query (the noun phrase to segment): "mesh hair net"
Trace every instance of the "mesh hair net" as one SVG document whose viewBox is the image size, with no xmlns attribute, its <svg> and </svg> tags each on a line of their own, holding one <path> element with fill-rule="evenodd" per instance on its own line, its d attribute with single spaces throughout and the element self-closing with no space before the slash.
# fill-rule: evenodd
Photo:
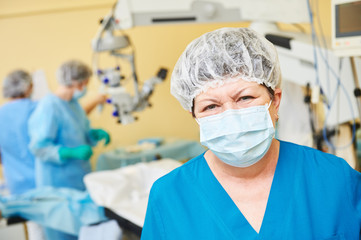
<svg viewBox="0 0 361 240">
<path fill-rule="evenodd" d="M 32 83 L 32 78 L 29 73 L 26 72 L 22 70 L 16 70 L 12 72 L 7 76 L 5 78 L 3 81 L 3 96 L 6 98 L 10 98 L 25 97 L 25 95 Z"/>
<path fill-rule="evenodd" d="M 59 83 L 66 86 L 70 86 L 71 85 L 75 82 L 82 82 L 90 78 L 92 74 L 92 72 L 90 68 L 85 64 L 79 61 L 75 60 L 71 60 L 64 63 L 58 68 L 57 73 L 57 79 Z"/>
<path fill-rule="evenodd" d="M 174 68 L 171 79 L 171 93 L 180 102 L 184 109 L 191 111 L 194 98 L 201 93 L 206 91 L 209 87 L 215 87 L 221 85 L 226 81 L 241 79 L 256 82 L 260 84 L 264 84 L 273 89 L 280 86 L 281 76 L 279 63 L 277 53 L 274 46 L 267 40 L 253 30 L 246 28 L 223 28 L 207 33 L 192 41 L 181 55 Z"/>
</svg>

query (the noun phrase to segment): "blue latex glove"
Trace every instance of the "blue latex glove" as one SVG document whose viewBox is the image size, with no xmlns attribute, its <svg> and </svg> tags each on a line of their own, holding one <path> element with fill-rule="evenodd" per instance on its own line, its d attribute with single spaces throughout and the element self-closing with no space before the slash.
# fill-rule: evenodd
<svg viewBox="0 0 361 240">
<path fill-rule="evenodd" d="M 107 132 L 102 129 L 92 129 L 91 128 L 90 133 L 91 138 L 98 142 L 99 141 L 103 140 L 104 139 L 105 141 L 104 146 L 108 145 L 110 142 L 111 141 L 110 136 Z"/>
<path fill-rule="evenodd" d="M 64 161 L 69 160 L 67 159 L 72 159 L 89 160 L 92 155 L 93 154 L 92 149 L 89 145 L 80 145 L 82 146 L 74 147 L 75 148 L 61 147 L 59 150 L 59 155 L 61 160 Z"/>
</svg>

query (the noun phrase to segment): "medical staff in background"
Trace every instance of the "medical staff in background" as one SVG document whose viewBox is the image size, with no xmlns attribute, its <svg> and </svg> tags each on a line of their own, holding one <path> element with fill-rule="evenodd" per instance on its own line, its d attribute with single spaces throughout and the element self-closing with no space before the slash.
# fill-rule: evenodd
<svg viewBox="0 0 361 240">
<path fill-rule="evenodd" d="M 71 60 L 62 64 L 57 71 L 57 78 L 59 86 L 55 92 L 46 96 L 40 100 L 38 105 L 29 119 L 30 148 L 36 159 L 36 187 L 40 188 L 44 186 L 61 187 L 73 188 L 79 190 L 85 190 L 85 186 L 82 178 L 91 171 L 91 166 L 89 161 L 93 153 L 91 148 L 103 139 L 106 146 L 110 141 L 110 137 L 108 133 L 102 129 L 91 129 L 89 121 L 84 110 L 77 101 L 86 94 L 88 82 L 92 74 L 91 69 L 85 64 L 77 60 Z M 47 228 L 46 232 L 48 239 L 75 239 L 77 237 Z"/>
<path fill-rule="evenodd" d="M 32 78 L 30 74 L 23 70 L 15 70 L 6 76 L 3 81 L 2 86 L 3 97 L 10 100 L 0 108 L 0 147 L 1 161 L 3 168 L 3 174 L 5 178 L 6 185 L 11 195 L 18 195 L 35 188 L 34 157 L 28 147 L 30 141 L 28 133 L 28 120 L 30 115 L 33 111 L 35 109 L 36 103 L 30 99 L 32 91 Z"/>
<path fill-rule="evenodd" d="M 275 125 L 279 118 L 278 113 L 282 95 L 281 84 L 281 73 L 277 53 L 273 45 L 262 36 L 247 28 L 223 28 L 205 34 L 191 42 L 179 59 L 174 69 L 171 80 L 171 91 L 186 111 L 192 113 L 200 128 L 200 142 L 209 149 L 204 153 L 181 166 L 155 182 L 150 193 L 145 222 L 142 232 L 142 240 L 184 239 L 290 239 L 294 240 L 315 239 L 359 239 L 361 227 L 361 174 L 350 167 L 343 159 L 314 149 L 275 139 Z"/>
<path fill-rule="evenodd" d="M 30 190 L 35 189 L 35 168 L 34 157 L 28 147 L 30 139 L 28 133 L 28 119 L 36 106 L 36 102 L 32 101 L 31 97 L 33 86 L 31 75 L 26 71 L 19 69 L 10 73 L 3 79 L 2 86 L 3 97 L 10 100 L 0 108 L 0 157 L 3 168 L 3 174 L 5 179 L 5 183 L 10 194 L 18 196 L 24 194 Z M 40 240 L 44 239 L 43 232 L 39 225 L 31 221 L 27 221 L 28 236 L 30 240 Z"/>
</svg>

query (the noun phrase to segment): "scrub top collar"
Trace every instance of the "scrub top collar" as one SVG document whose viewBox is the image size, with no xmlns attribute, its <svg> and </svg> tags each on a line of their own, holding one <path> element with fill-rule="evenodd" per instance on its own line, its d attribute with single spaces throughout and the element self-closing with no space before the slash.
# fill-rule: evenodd
<svg viewBox="0 0 361 240">
<path fill-rule="evenodd" d="M 203 160 L 202 162 L 204 171 L 200 173 L 199 179 L 204 192 L 213 208 L 212 211 L 219 222 L 225 226 L 225 229 L 228 229 L 231 239 L 238 239 L 242 236 L 248 236 L 248 239 L 258 239 L 263 237 L 261 236 L 280 236 L 277 232 L 282 231 L 282 227 L 286 214 L 287 210 L 290 206 L 290 198 L 292 190 L 293 181 L 286 179 L 286 176 L 290 176 L 292 169 L 286 168 L 285 163 L 286 159 L 282 141 L 280 141 L 280 148 L 279 157 L 276 168 L 269 195 L 265 212 L 259 233 L 257 233 L 247 220 L 228 194 L 216 178 L 209 167 L 203 155 Z"/>
</svg>

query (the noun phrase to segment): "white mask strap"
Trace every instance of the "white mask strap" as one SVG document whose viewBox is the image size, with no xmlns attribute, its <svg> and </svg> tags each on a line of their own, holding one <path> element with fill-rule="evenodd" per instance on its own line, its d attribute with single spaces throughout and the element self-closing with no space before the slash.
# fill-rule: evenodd
<svg viewBox="0 0 361 240">
<path fill-rule="evenodd" d="M 272 99 L 271 99 L 268 105 L 267 109 L 269 109 L 269 107 L 270 107 L 272 103 Z"/>
</svg>

